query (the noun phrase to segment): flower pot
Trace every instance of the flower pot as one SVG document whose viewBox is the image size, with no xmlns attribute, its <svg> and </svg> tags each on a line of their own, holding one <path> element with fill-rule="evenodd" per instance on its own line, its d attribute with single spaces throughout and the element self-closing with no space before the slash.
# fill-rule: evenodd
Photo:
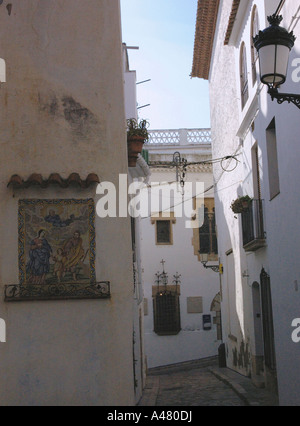
<svg viewBox="0 0 300 426">
<path fill-rule="evenodd" d="M 143 137 L 139 136 L 133 136 L 129 139 L 127 139 L 128 151 L 128 163 L 129 167 L 135 167 L 137 161 L 138 155 L 142 152 L 145 140 Z"/>
<path fill-rule="evenodd" d="M 242 213 L 249 210 L 252 200 L 249 196 L 243 196 L 245 197 L 240 197 L 233 201 L 231 205 L 231 207 L 232 211 L 236 214 Z"/>
</svg>

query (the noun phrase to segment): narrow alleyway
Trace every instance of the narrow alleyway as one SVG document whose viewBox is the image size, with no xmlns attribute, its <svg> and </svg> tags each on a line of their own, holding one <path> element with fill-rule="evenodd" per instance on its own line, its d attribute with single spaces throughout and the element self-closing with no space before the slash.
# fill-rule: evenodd
<svg viewBox="0 0 300 426">
<path fill-rule="evenodd" d="M 219 368 L 217 362 L 210 363 L 210 365 L 201 365 L 201 363 L 187 363 L 182 365 L 166 367 L 159 369 L 150 370 L 143 396 L 139 404 L 139 406 L 217 406 L 274 406 L 278 405 L 277 399 L 265 389 L 258 389 L 252 384 L 250 379 L 244 377 L 228 369 Z"/>
</svg>

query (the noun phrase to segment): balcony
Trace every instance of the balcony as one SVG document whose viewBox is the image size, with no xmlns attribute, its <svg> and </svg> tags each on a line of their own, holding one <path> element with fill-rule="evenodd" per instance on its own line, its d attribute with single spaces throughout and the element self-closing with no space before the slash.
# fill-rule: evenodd
<svg viewBox="0 0 300 426">
<path fill-rule="evenodd" d="M 242 219 L 243 243 L 244 250 L 247 252 L 252 252 L 266 246 L 266 235 L 264 229 L 263 201 L 264 200 L 253 200 L 248 209 L 241 213 Z"/>
<path fill-rule="evenodd" d="M 195 145 L 200 145 L 211 144 L 211 129 L 183 129 L 175 130 L 169 129 L 167 130 L 149 130 L 149 137 L 148 146 L 171 145 L 178 145 L 182 146 Z"/>
</svg>

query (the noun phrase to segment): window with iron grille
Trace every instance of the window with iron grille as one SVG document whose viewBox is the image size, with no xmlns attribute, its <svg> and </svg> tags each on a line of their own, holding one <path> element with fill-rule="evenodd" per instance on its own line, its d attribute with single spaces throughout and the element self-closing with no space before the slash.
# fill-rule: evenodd
<svg viewBox="0 0 300 426">
<path fill-rule="evenodd" d="M 199 254 L 207 254 L 209 255 L 214 254 L 218 254 L 217 239 L 216 230 L 215 213 L 214 208 L 211 213 L 206 206 L 204 209 L 204 221 L 202 227 L 199 228 L 200 246 Z"/>
<path fill-rule="evenodd" d="M 155 241 L 156 245 L 173 245 L 173 226 L 176 222 L 176 219 L 174 213 L 175 212 L 165 213 L 159 212 L 161 213 L 154 213 L 151 217 L 151 222 L 155 227 Z"/>
<path fill-rule="evenodd" d="M 159 335 L 175 335 L 179 333 L 181 329 L 180 316 L 180 306 L 179 295 L 175 292 L 167 291 L 163 291 L 156 294 L 153 299 L 154 321 L 154 332 Z"/>
<path fill-rule="evenodd" d="M 169 220 L 160 220 L 156 222 L 156 240 L 157 244 L 171 244 L 172 240 L 171 235 L 171 221 Z"/>
</svg>

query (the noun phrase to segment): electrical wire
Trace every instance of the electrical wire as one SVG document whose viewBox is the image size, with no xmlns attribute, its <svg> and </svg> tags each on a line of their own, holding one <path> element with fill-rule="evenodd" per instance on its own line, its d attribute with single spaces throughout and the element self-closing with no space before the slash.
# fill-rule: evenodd
<svg viewBox="0 0 300 426">
<path fill-rule="evenodd" d="M 240 160 L 237 160 L 236 156 L 231 156 L 229 157 L 225 157 L 220 163 L 222 170 L 228 173 L 232 172 L 237 168 L 239 161 Z M 236 162 L 233 167 L 232 169 L 228 170 L 228 168 L 226 169 L 223 164 L 226 160 L 230 160 L 228 167 L 229 167 L 230 163 L 233 158 Z"/>
<path fill-rule="evenodd" d="M 213 164 L 220 163 L 221 169 L 222 167 L 223 172 L 233 172 L 237 168 L 239 161 L 236 157 L 242 154 L 235 154 L 222 157 L 211 160 L 202 161 L 198 162 L 192 162 L 184 164 L 186 167 L 194 165 Z M 216 187 L 221 177 L 220 178 L 212 185 L 206 189 L 202 192 L 195 195 L 189 199 L 184 199 L 180 202 L 171 206 L 161 212 L 169 211 L 174 208 L 203 195 L 210 191 Z M 166 163 L 161 162 L 160 164 L 152 164 L 152 166 L 159 168 L 159 167 L 172 168 L 179 166 L 171 162 L 164 162 Z M 236 162 L 233 168 L 229 170 L 224 167 L 224 162 L 229 160 L 229 165 L 232 160 Z M 159 182 L 158 185 L 147 184 L 148 190 L 156 186 L 160 186 L 161 184 Z M 140 218 L 143 220 L 147 219 L 151 217 L 151 215 Z M 164 185 L 172 183 L 177 183 L 175 182 L 165 182 L 161 185 Z M 219 192 L 218 190 L 214 192 Z M 151 167 L 151 162 L 150 165 Z"/>
<path fill-rule="evenodd" d="M 216 185 L 212 185 L 202 192 L 195 195 L 188 199 L 184 199 L 180 202 L 161 211 L 161 213 L 163 213 L 167 211 L 169 211 L 181 205 L 185 204 L 185 203 L 190 201 L 212 190 L 215 186 Z M 149 216 L 143 217 L 140 219 L 143 220 L 148 219 L 152 217 L 150 214 Z"/>
<path fill-rule="evenodd" d="M 239 162 L 239 160 L 235 157 L 237 157 L 236 153 L 235 155 L 224 156 L 224 157 L 208 160 L 197 162 L 187 162 L 184 167 L 187 167 L 197 165 L 212 165 L 218 163 L 220 163 L 223 170 L 229 172 L 234 171 L 237 166 Z M 150 166 L 158 168 L 174 168 L 179 166 L 173 162 L 161 162 L 157 163 L 153 162 L 152 164 L 150 161 Z M 223 165 L 226 160 L 233 160 L 233 158 L 236 162 L 236 163 L 234 168 L 230 170 L 226 170 L 226 169 Z"/>
</svg>

